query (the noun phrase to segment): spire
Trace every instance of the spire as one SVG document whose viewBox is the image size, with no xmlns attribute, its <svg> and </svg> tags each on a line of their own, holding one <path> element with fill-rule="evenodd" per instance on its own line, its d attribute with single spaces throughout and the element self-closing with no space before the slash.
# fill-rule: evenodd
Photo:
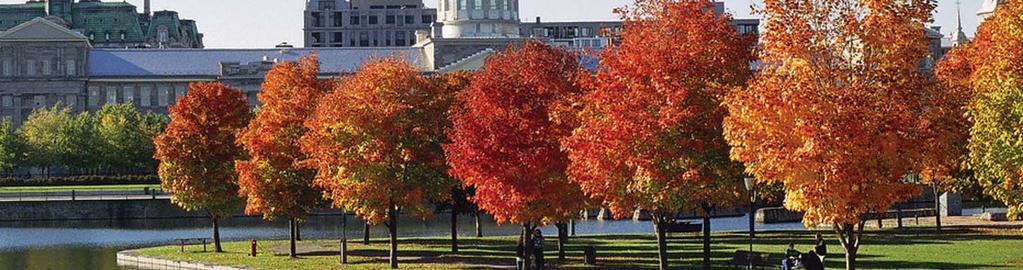
<svg viewBox="0 0 1023 270">
<path fill-rule="evenodd" d="M 970 40 L 963 31 L 961 16 L 961 4 L 959 0 L 956 1 L 957 21 L 957 29 L 955 34 L 954 32 L 953 43 L 957 45 L 965 43 Z"/>
</svg>

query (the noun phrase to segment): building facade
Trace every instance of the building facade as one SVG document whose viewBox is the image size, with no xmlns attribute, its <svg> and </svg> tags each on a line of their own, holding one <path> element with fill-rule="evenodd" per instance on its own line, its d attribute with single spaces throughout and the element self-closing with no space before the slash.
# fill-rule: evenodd
<svg viewBox="0 0 1023 270">
<path fill-rule="evenodd" d="M 421 0 L 307 0 L 304 16 L 304 43 L 306 47 L 409 47 L 418 42 L 416 31 L 430 31 L 433 24 L 436 20 L 437 9 L 426 8 Z"/>
<path fill-rule="evenodd" d="M 173 11 L 150 12 L 150 0 L 146 0 L 143 12 L 139 13 L 136 7 L 126 2 L 104 2 L 97 0 L 30 0 L 22 4 L 8 4 L 0 5 L 0 31 L 4 31 L 39 17 L 50 17 L 52 21 L 87 37 L 92 46 L 102 48 L 203 48 L 203 34 L 199 33 L 195 21 L 179 18 L 178 13 Z"/>
</svg>

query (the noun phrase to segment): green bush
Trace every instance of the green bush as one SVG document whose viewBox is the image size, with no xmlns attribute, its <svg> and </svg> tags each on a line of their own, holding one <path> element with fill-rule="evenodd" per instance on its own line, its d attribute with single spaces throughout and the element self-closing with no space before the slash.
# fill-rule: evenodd
<svg viewBox="0 0 1023 270">
<path fill-rule="evenodd" d="M 0 178 L 0 186 L 8 187 L 17 186 L 55 186 L 78 185 L 118 185 L 141 184 L 160 184 L 160 179 L 155 175 L 130 175 L 128 176 L 84 176 L 62 177 L 36 178 Z"/>
</svg>

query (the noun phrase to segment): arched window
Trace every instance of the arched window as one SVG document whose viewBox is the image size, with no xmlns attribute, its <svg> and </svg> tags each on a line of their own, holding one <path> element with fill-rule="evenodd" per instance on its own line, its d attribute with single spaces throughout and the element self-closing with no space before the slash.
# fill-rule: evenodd
<svg viewBox="0 0 1023 270">
<path fill-rule="evenodd" d="M 110 41 L 111 37 L 110 33 L 108 32 L 106 33 L 105 34 L 105 39 L 106 41 Z"/>
</svg>

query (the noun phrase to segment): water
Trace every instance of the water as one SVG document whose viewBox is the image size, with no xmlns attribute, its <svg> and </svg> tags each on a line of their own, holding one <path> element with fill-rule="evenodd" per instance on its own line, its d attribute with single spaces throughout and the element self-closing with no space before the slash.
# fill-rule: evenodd
<svg viewBox="0 0 1023 270">
<path fill-rule="evenodd" d="M 115 255 L 118 250 L 170 244 L 176 239 L 187 238 L 210 237 L 210 221 L 206 219 L 165 219 L 160 220 L 90 221 L 32 222 L 0 223 L 0 269 L 117 269 Z M 267 222 L 257 218 L 236 218 L 222 221 L 221 234 L 224 240 L 269 239 L 284 239 L 288 238 L 286 221 Z M 578 221 L 577 234 L 612 234 L 653 233 L 653 227 L 649 221 Z M 449 215 L 439 215 L 428 221 L 405 219 L 399 220 L 399 235 L 404 236 L 447 236 L 450 232 Z M 312 217 L 302 228 L 303 239 L 336 239 L 340 234 L 340 216 Z M 748 230 L 748 216 L 717 218 L 712 221 L 712 230 Z M 514 225 L 497 226 L 491 219 L 485 218 L 483 224 L 484 235 L 515 235 L 521 228 Z M 803 229 L 803 225 L 796 223 L 781 224 L 757 224 L 759 230 Z M 473 220 L 466 215 L 459 218 L 460 234 L 470 236 L 474 234 Z M 362 237 L 362 223 L 356 219 L 349 217 L 348 237 Z M 371 233 L 372 237 L 386 237 L 386 230 L 382 227 L 374 227 Z M 551 226 L 543 229 L 552 234 L 556 229 Z"/>
</svg>

